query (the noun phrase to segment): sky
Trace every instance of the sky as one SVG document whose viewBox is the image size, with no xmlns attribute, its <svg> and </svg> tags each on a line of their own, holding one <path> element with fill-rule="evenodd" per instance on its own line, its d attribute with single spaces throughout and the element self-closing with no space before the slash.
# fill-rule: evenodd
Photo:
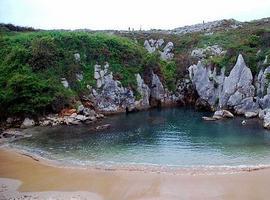
<svg viewBox="0 0 270 200">
<path fill-rule="evenodd" d="M 233 18 L 240 21 L 247 21 L 266 17 L 270 17 L 270 0 L 161 0 L 71 0 L 0 0 L 0 23 L 11 23 L 17 25 L 45 29 L 76 29 L 85 28 L 97 30 L 111 29 L 126 30 L 129 28 L 137 30 L 141 28 L 144 30 L 153 29 L 171 29 L 187 25 L 223 19 L 228 19 Z"/>
</svg>

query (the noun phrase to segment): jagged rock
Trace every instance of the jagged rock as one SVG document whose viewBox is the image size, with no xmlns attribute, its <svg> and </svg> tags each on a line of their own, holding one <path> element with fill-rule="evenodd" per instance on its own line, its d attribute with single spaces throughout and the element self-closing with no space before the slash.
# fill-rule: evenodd
<svg viewBox="0 0 270 200">
<path fill-rule="evenodd" d="M 223 112 L 223 117 L 228 118 L 233 118 L 234 116 L 230 111 L 226 110 L 222 110 Z"/>
<path fill-rule="evenodd" d="M 221 56 L 226 54 L 226 50 L 225 52 L 219 45 L 212 45 L 214 46 L 209 46 L 205 48 L 198 48 L 193 50 L 191 54 L 191 56 L 196 58 L 199 59 L 203 59 L 207 58 L 211 56 Z"/>
<path fill-rule="evenodd" d="M 200 98 L 208 102 L 209 105 L 213 106 L 218 103 L 219 98 L 221 91 L 224 79 L 224 74 L 225 70 L 223 68 L 221 71 L 221 75 L 219 76 L 216 75 L 216 71 L 214 68 L 213 72 L 208 68 L 206 67 L 199 61 L 197 65 L 193 65 L 189 67 L 189 76 Z"/>
<path fill-rule="evenodd" d="M 166 46 L 164 47 L 163 51 L 160 51 L 160 57 L 161 59 L 166 61 L 167 60 L 171 60 L 174 56 L 173 52 L 172 54 L 173 48 L 174 46 L 172 42 L 168 42 Z"/>
<path fill-rule="evenodd" d="M 103 68 L 99 65 L 95 65 L 95 73 L 99 75 L 99 76 L 95 75 L 95 78 L 99 78 L 97 80 L 97 85 L 98 91 L 94 90 L 92 90 L 92 95 L 94 98 L 97 109 L 104 112 L 119 112 L 127 110 L 131 110 L 135 108 L 135 100 L 134 95 L 132 90 L 128 88 L 124 88 L 121 83 L 121 82 L 118 81 L 113 79 L 113 74 L 109 70 L 109 65 L 107 62 Z"/>
<path fill-rule="evenodd" d="M 163 102 L 162 101 L 164 100 L 164 96 L 165 92 L 163 85 L 160 80 L 159 78 L 156 74 L 152 72 L 152 76 L 151 89 L 151 98 L 155 100 Z"/>
<path fill-rule="evenodd" d="M 253 118 L 258 116 L 258 112 L 253 112 L 247 111 L 249 112 L 245 112 L 245 114 L 244 114 L 246 118 Z"/>
<path fill-rule="evenodd" d="M 69 84 L 67 80 L 65 79 L 67 78 L 63 78 L 62 77 L 61 82 L 65 88 L 69 88 Z"/>
<path fill-rule="evenodd" d="M 150 53 L 154 53 L 154 52 L 158 51 L 162 60 L 170 60 L 172 59 L 174 55 L 172 51 L 174 46 L 172 42 L 168 42 L 163 49 L 161 48 L 164 43 L 164 40 L 162 39 L 155 40 L 153 39 L 148 39 L 150 40 L 145 40 L 144 45 L 145 49 Z"/>
<path fill-rule="evenodd" d="M 259 99 L 259 104 L 262 109 L 270 108 L 270 94 L 268 94 L 263 97 L 264 98 Z"/>
<path fill-rule="evenodd" d="M 25 118 L 21 126 L 21 128 L 29 128 L 35 126 L 35 121 L 33 119 Z"/>
<path fill-rule="evenodd" d="M 258 75 L 256 83 L 257 92 L 257 96 L 261 98 L 265 96 L 263 95 L 269 94 L 268 89 L 267 91 L 268 87 L 267 75 L 270 74 L 270 66 L 265 69 L 261 69 Z"/>
<path fill-rule="evenodd" d="M 219 104 L 220 102 L 220 107 L 233 106 L 231 107 L 236 106 L 239 104 L 243 104 L 242 100 L 249 97 L 253 97 L 254 95 L 255 89 L 253 85 L 252 86 L 253 78 L 253 77 L 250 69 L 247 67 L 241 54 L 238 57 L 236 65 L 235 65 L 231 71 L 229 76 L 225 78 L 223 86 L 223 90 L 220 99 Z"/>
<path fill-rule="evenodd" d="M 246 113 L 247 112 L 257 112 L 258 114 L 259 110 L 259 105 L 257 101 L 253 97 L 249 97 L 244 99 L 243 99 L 240 104 L 234 107 L 236 113 L 240 115 L 242 115 Z"/>
<path fill-rule="evenodd" d="M 267 129 L 270 129 L 270 114 L 269 110 L 267 110 L 266 114 L 265 114 L 263 123 L 263 127 Z"/>
<path fill-rule="evenodd" d="M 145 84 L 143 79 L 141 78 L 140 74 L 136 74 L 137 86 L 137 90 L 139 93 L 141 97 L 141 99 L 135 104 L 137 104 L 136 106 L 137 108 L 141 108 L 144 109 L 149 107 L 150 106 L 149 101 L 150 95 L 150 91 L 149 87 Z"/>
</svg>

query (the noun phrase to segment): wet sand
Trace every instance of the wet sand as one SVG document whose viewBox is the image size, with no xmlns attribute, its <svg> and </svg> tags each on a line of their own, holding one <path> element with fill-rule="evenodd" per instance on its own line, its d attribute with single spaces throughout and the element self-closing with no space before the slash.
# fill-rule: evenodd
<svg viewBox="0 0 270 200">
<path fill-rule="evenodd" d="M 162 173 L 152 173 L 147 171 L 106 170 L 84 169 L 64 168 L 48 165 L 44 161 L 36 160 L 28 156 L 22 155 L 17 152 L 0 149 L 0 199 L 18 198 L 27 199 L 88 199 L 95 200 L 99 199 L 110 200 L 146 200 L 159 199 L 159 200 L 190 199 L 270 199 L 270 191 L 268 187 L 270 183 L 270 169 L 264 169 L 247 172 L 235 173 L 237 174 L 195 175 L 187 174 L 178 175 Z"/>
</svg>

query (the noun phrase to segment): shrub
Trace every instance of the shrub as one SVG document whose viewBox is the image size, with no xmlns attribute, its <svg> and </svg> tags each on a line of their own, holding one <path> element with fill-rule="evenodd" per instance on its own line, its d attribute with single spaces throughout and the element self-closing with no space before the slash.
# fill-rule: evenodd
<svg viewBox="0 0 270 200">
<path fill-rule="evenodd" d="M 48 68 L 52 66 L 56 63 L 57 59 L 57 48 L 53 38 L 49 37 L 40 37 L 42 38 L 37 38 L 32 41 L 31 48 L 31 57 L 30 62 L 29 60 L 31 66 L 34 71 L 40 70 Z"/>
</svg>

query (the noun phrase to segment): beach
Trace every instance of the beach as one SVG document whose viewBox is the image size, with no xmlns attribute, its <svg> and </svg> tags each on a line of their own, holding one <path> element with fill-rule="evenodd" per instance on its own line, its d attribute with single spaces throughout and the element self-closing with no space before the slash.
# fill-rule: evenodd
<svg viewBox="0 0 270 200">
<path fill-rule="evenodd" d="M 270 169 L 255 170 L 250 172 L 245 171 L 232 174 L 181 174 L 150 172 L 146 170 L 142 171 L 114 170 L 90 169 L 81 169 L 62 167 L 49 165 L 45 162 L 19 153 L 15 151 L 0 149 L 0 199 L 66 199 L 117 200 L 139 200 L 162 199 L 166 200 L 183 199 L 267 199 L 270 194 L 268 187 L 270 180 Z"/>
</svg>

